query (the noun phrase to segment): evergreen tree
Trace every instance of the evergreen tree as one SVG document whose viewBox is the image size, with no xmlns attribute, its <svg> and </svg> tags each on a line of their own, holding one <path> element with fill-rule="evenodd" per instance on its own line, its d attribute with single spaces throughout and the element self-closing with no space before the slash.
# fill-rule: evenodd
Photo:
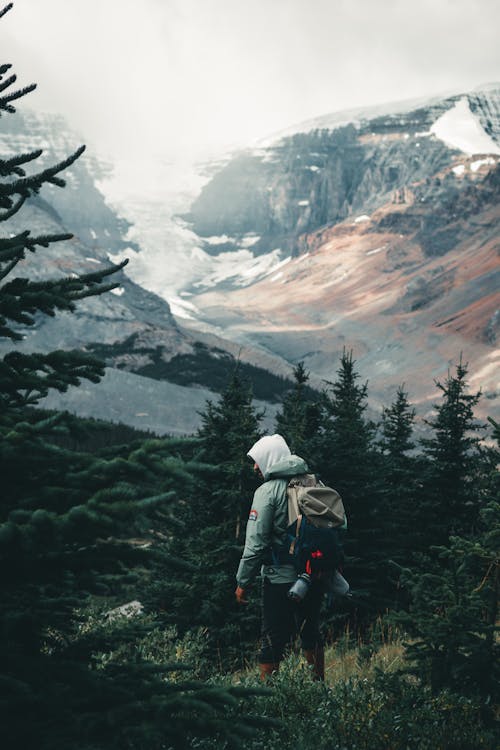
<svg viewBox="0 0 500 750">
<path fill-rule="evenodd" d="M 347 555 L 346 575 L 352 586 L 358 593 L 358 608 L 355 615 L 359 620 L 352 625 L 365 624 L 377 610 L 377 598 L 381 592 L 379 559 L 381 554 L 379 504 L 377 496 L 377 476 L 378 460 L 374 447 L 375 425 L 365 417 L 367 406 L 367 384 L 360 385 L 352 353 L 343 351 L 336 381 L 328 383 L 324 393 L 322 434 L 317 453 L 320 472 L 325 482 L 339 491 L 343 499 L 348 519 L 348 532 L 345 539 L 345 550 Z"/>
<path fill-rule="evenodd" d="M 374 425 L 366 419 L 368 384 L 358 385 L 359 375 L 356 369 L 356 363 L 351 352 L 344 350 L 337 373 L 337 379 L 333 382 L 328 381 L 326 389 L 323 394 L 323 422 L 322 426 L 323 436 L 320 452 L 322 470 L 338 489 L 351 507 L 350 512 L 354 518 L 357 512 L 356 500 L 364 492 L 360 488 L 369 477 L 370 469 L 370 458 L 372 450 L 374 434 Z"/>
<path fill-rule="evenodd" d="M 262 434 L 259 425 L 264 413 L 256 411 L 253 405 L 253 395 L 251 385 L 242 379 L 236 367 L 223 394 L 217 404 L 207 400 L 205 412 L 201 413 L 202 425 L 198 432 L 203 446 L 203 454 L 206 462 L 218 467 L 220 475 L 214 497 L 218 511 L 226 523 L 234 529 L 232 536 L 238 543 L 244 539 L 245 523 L 250 500 L 249 495 L 255 487 L 255 482 L 247 452 Z"/>
<path fill-rule="evenodd" d="M 416 497 L 422 460 L 413 454 L 415 447 L 413 436 L 415 410 L 408 401 L 408 393 L 400 386 L 393 404 L 383 409 L 380 430 L 380 437 L 377 447 L 380 452 L 379 486 L 378 491 L 380 515 L 383 519 L 384 537 L 381 544 L 387 558 L 384 564 L 389 579 L 394 573 L 391 563 L 406 565 L 413 559 L 414 551 L 413 535 L 415 526 L 422 523 Z M 394 606 L 399 599 L 401 591 L 397 585 L 389 589 L 392 593 Z"/>
<path fill-rule="evenodd" d="M 391 406 L 383 408 L 381 429 L 382 435 L 380 442 L 380 447 L 384 454 L 390 458 L 393 462 L 406 458 L 408 453 L 414 449 L 414 443 L 412 439 L 415 416 L 415 410 L 410 404 L 408 400 L 408 394 L 401 385 L 398 389 L 395 402 Z"/>
<path fill-rule="evenodd" d="M 448 545 L 433 548 L 434 560 L 429 570 L 403 574 L 403 581 L 410 591 L 411 605 L 409 613 L 401 613 L 396 617 L 413 639 L 406 647 L 406 655 L 410 665 L 408 670 L 416 675 L 435 692 L 447 688 L 461 695 L 477 695 L 483 699 L 485 716 L 491 717 L 492 708 L 498 704 L 500 683 L 498 629 L 500 506 L 498 499 L 489 501 L 482 510 L 478 522 L 478 530 L 474 538 L 451 537 Z"/>
<path fill-rule="evenodd" d="M 478 397 L 465 398 L 465 370 L 460 364 L 455 378 L 449 378 L 445 388 L 443 415 L 439 409 L 436 421 L 440 428 L 435 440 L 429 439 L 426 445 L 433 449 L 432 456 L 443 456 L 447 459 L 444 468 L 448 474 L 453 461 L 462 478 L 466 478 L 469 504 L 460 493 L 469 514 L 476 513 L 473 525 L 468 521 L 462 524 L 464 535 L 450 535 L 445 544 L 429 548 L 429 558 L 420 557 L 419 566 L 403 572 L 402 581 L 409 593 L 411 602 L 409 612 L 395 616 L 413 639 L 405 648 L 410 670 L 436 693 L 445 688 L 462 695 L 479 697 L 482 701 L 484 719 L 491 721 L 499 698 L 499 659 L 498 628 L 500 521 L 500 474 L 498 470 L 500 455 L 498 448 L 479 451 L 476 440 L 467 436 L 472 420 L 472 408 Z M 445 497 L 446 503 L 439 510 L 453 513 L 438 528 L 443 537 L 462 517 L 461 508 Z M 494 428 L 494 437 L 500 447 L 500 428 L 494 421 L 490 420 Z M 454 484 L 455 492 L 462 489 Z"/>
<path fill-rule="evenodd" d="M 252 388 L 241 378 L 237 367 L 218 403 L 208 402 L 202 415 L 202 425 L 198 433 L 199 452 L 195 458 L 205 464 L 198 482 L 187 499 L 182 510 L 183 530 L 173 534 L 170 544 L 173 554 L 190 563 L 191 569 L 177 572 L 175 580 L 159 573 L 156 595 L 164 609 L 166 622 L 175 622 L 182 633 L 202 627 L 211 671 L 214 664 L 221 670 L 236 664 L 241 667 L 252 652 L 258 633 L 258 615 L 255 596 L 250 607 L 238 608 L 234 600 L 235 576 L 244 541 L 246 522 L 253 493 L 258 483 L 246 453 L 261 435 L 259 425 L 262 414 L 256 412 L 252 402 Z"/>
<path fill-rule="evenodd" d="M 23 747 L 39 749 L 129 747 L 140 748 L 189 747 L 193 737 L 214 737 L 234 743 L 249 732 L 255 720 L 239 715 L 238 692 L 187 680 L 177 681 L 167 678 L 172 669 L 168 664 L 135 662 L 97 669 L 93 659 L 100 645 L 97 638 L 83 637 L 84 627 L 77 610 L 94 594 L 118 595 L 139 565 L 145 572 L 155 554 L 153 527 L 175 497 L 175 480 L 181 468 L 153 442 L 126 456 L 104 456 L 73 451 L 54 440 L 68 433 L 64 415 L 34 415 L 31 408 L 51 387 L 61 391 L 85 378 L 97 381 L 102 374 L 102 364 L 77 352 L 51 352 L 47 354 L 22 354 L 14 348 L 0 361 L 0 467 L 2 486 L 0 509 L 0 575 L 3 589 L 0 605 L 0 710 L 3 748 Z M 124 264 L 92 274 L 37 282 L 18 277 L 9 279 L 28 253 L 72 235 L 32 236 L 28 229 L 17 235 L 0 237 L 0 337 L 19 342 L 24 327 L 33 325 L 38 314 L 53 315 L 59 310 L 74 310 L 76 301 L 115 287 L 102 281 Z M 62 187 L 61 171 L 72 164 L 84 149 L 78 149 L 70 158 L 28 176 L 24 168 L 40 157 L 40 150 L 0 160 L 0 222 L 8 221 L 46 182 Z M 35 87 L 12 89 L 17 77 L 8 74 L 9 64 L 0 66 L 0 114 L 14 112 L 13 103 Z M 0 18 L 12 7 L 11 3 L 0 10 Z M 127 636 L 117 630 L 114 635 L 118 641 Z"/>
<path fill-rule="evenodd" d="M 13 273 L 26 256 L 52 243 L 72 239 L 71 234 L 33 236 L 27 228 L 21 233 L 0 237 L 0 338 L 20 341 L 23 337 L 23 329 L 34 325 L 38 314 L 53 316 L 57 310 L 73 311 L 78 300 L 105 292 L 118 286 L 118 282 L 105 284 L 104 280 L 124 266 L 127 261 L 93 273 L 36 282 L 22 277 L 11 278 Z M 102 363 L 78 351 L 54 351 L 47 354 L 35 353 L 27 354 L 14 350 L 5 355 L 0 361 L 0 410 L 15 406 L 34 404 L 51 389 L 65 391 L 69 385 L 78 385 L 83 378 L 97 382 L 103 373 Z M 65 183 L 59 174 L 71 165 L 83 152 L 85 147 L 81 146 L 71 156 L 52 166 L 27 175 L 26 166 L 31 165 L 43 154 L 41 149 L 0 160 L 0 222 L 5 222 L 18 213 L 29 198 L 38 193 L 46 183 L 64 188 Z M 35 85 L 12 90 L 17 76 L 9 74 L 11 65 L 0 65 L 0 114 L 16 112 L 12 102 L 32 91 Z M 2 15 L 9 9 L 11 5 L 3 9 Z"/>
<path fill-rule="evenodd" d="M 187 747 L 191 737 L 215 736 L 232 738 L 248 730 L 252 720 L 233 718 L 230 723 L 225 722 L 226 713 L 238 709 L 237 693 L 183 679 L 169 679 L 168 672 L 182 668 L 160 659 L 145 663 L 138 658 L 131 663 L 111 661 L 105 669 L 95 667 L 98 652 L 114 651 L 144 637 L 154 624 L 140 621 L 114 628 L 111 634 L 87 627 L 84 608 L 94 598 L 106 604 L 141 597 L 160 561 L 171 576 L 176 573 L 163 543 L 179 524 L 177 508 L 179 488 L 192 484 L 196 468 L 175 456 L 176 441 L 155 440 L 116 450 L 107 455 L 75 453 L 52 443 L 54 434 L 65 435 L 64 414 L 46 419 L 21 423 L 0 432 L 0 460 L 4 481 L 0 530 L 0 554 L 2 586 L 0 613 L 2 677 L 0 687 L 3 738 L 6 747 L 117 747 L 131 742 L 133 747 Z"/>
<path fill-rule="evenodd" d="M 474 419 L 474 408 L 480 400 L 480 393 L 468 394 L 467 367 L 460 359 L 454 375 L 449 374 L 444 383 L 436 383 L 442 395 L 441 402 L 434 406 L 435 417 L 425 422 L 433 432 L 432 436 L 421 440 L 423 455 L 427 460 L 425 473 L 422 479 L 422 494 L 418 501 L 425 524 L 421 524 L 422 534 L 420 540 L 423 550 L 431 544 L 446 544 L 450 534 L 473 534 L 481 506 L 481 476 L 485 470 L 487 463 L 479 435 L 485 428 Z"/>
<path fill-rule="evenodd" d="M 308 390 L 309 373 L 306 372 L 303 362 L 299 362 L 293 372 L 295 381 L 294 388 L 285 395 L 280 412 L 276 415 L 276 432 L 284 437 L 292 452 L 302 457 L 307 461 L 314 463 L 321 421 L 321 406 L 318 400 L 313 400 Z"/>
</svg>

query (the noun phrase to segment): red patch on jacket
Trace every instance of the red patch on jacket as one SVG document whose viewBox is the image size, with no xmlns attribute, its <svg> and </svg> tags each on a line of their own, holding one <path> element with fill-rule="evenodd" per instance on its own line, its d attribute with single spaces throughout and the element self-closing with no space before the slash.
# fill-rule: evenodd
<svg viewBox="0 0 500 750">
<path fill-rule="evenodd" d="M 249 514 L 249 521 L 256 521 L 258 517 L 258 512 L 256 509 L 252 509 Z"/>
</svg>

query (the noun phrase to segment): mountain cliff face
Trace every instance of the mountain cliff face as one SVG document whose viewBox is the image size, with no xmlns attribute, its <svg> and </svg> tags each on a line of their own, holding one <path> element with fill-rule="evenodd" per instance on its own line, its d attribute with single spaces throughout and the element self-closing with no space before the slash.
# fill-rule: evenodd
<svg viewBox="0 0 500 750">
<path fill-rule="evenodd" d="M 98 387 L 87 383 L 64 394 L 52 393 L 41 405 L 50 408 L 67 408 L 84 415 L 112 419 L 161 433 L 193 432 L 200 423 L 199 413 L 207 400 L 224 387 L 238 354 L 238 347 L 211 337 L 200 337 L 180 328 L 165 300 L 139 286 L 121 270 L 111 278 L 120 286 L 106 294 L 81 300 L 73 313 L 60 312 L 53 318 L 40 315 L 35 325 L 24 330 L 25 340 L 14 346 L 23 352 L 78 348 L 94 353 L 109 365 L 106 376 Z M 96 185 L 108 168 L 86 153 L 64 174 L 67 188 L 45 187 L 2 227 L 12 233 L 29 229 L 33 236 L 72 232 L 73 240 L 40 248 L 15 269 L 19 275 L 38 280 L 90 272 L 109 264 L 114 255 L 134 255 L 140 248 L 126 239 L 129 223 L 108 206 Z M 2 119 L 0 152 L 6 156 L 44 148 L 43 158 L 38 160 L 36 169 L 55 163 L 74 151 L 81 142 L 61 119 L 28 114 Z M 285 380 L 251 364 L 251 354 L 245 353 L 241 365 L 243 373 L 250 372 L 259 384 L 257 393 L 264 401 L 276 399 L 286 386 Z M 12 342 L 0 342 L 0 355 L 13 348 Z"/>
<path fill-rule="evenodd" d="M 162 433 L 195 431 L 204 402 L 223 387 L 236 359 L 253 381 L 256 398 L 267 403 L 267 424 L 272 425 L 275 402 L 287 387 L 292 365 L 303 359 L 316 387 L 334 378 L 342 348 L 352 349 L 362 376 L 368 378 L 372 407 L 391 402 L 398 384 L 405 383 L 414 402 L 424 414 L 436 396 L 433 380 L 446 378 L 447 369 L 462 356 L 469 363 L 472 386 L 484 390 L 483 413 L 499 418 L 500 258 L 500 86 L 448 98 L 326 116 L 211 168 L 213 175 L 194 202 L 182 225 L 182 284 L 176 290 L 179 313 L 189 312 L 189 318 L 174 317 L 167 301 L 133 281 L 133 262 L 144 251 L 128 238 L 129 223 L 107 204 L 96 186 L 108 168 L 86 154 L 67 172 L 67 189 L 47 188 L 12 220 L 7 231 L 30 228 L 33 233 L 69 231 L 76 235 L 71 241 L 39 249 L 18 271 L 35 279 L 91 271 L 115 257 L 132 256 L 115 292 L 81 301 L 75 314 L 39 319 L 20 346 L 28 351 L 82 347 L 104 358 L 108 366 L 104 382 L 49 396 L 45 405 L 125 422 Z M 29 115 L 4 119 L 0 136 L 0 148 L 5 155 L 43 147 L 49 164 L 71 153 L 81 143 L 60 120 Z M 157 261 L 177 267 L 180 258 L 160 257 Z M 173 253 L 180 253 L 173 237 Z"/>
<path fill-rule="evenodd" d="M 423 183 L 438 177 L 455 163 L 456 152 L 430 130 L 446 113 L 458 108 L 456 120 L 469 118 L 482 126 L 486 153 L 500 153 L 500 88 L 488 92 L 454 97 L 410 111 L 377 116 L 336 126 L 333 130 L 316 128 L 288 136 L 263 149 L 238 155 L 219 172 L 203 190 L 186 217 L 201 238 L 208 238 L 211 251 L 235 247 L 226 241 L 219 245 L 209 238 L 242 238 L 251 232 L 259 238 L 252 246 L 254 252 L 266 252 L 276 247 L 295 256 L 303 250 L 304 235 L 362 213 L 369 213 L 393 199 L 404 201 L 404 190 L 420 185 L 422 198 L 433 198 L 433 190 L 422 188 Z"/>
<path fill-rule="evenodd" d="M 484 412 L 499 416 L 500 328 L 500 86 L 490 86 L 483 90 L 424 103 L 322 118 L 256 151 L 238 155 L 218 172 L 193 204 L 188 220 L 213 254 L 240 248 L 245 237 L 252 236 L 255 262 L 274 253 L 275 266 L 247 279 L 231 277 L 212 289 L 191 288 L 190 302 L 200 318 L 226 330 L 227 337 L 259 346 L 293 363 L 303 358 L 315 377 L 332 379 L 342 347 L 352 348 L 375 402 L 387 404 L 402 381 L 424 411 L 435 394 L 432 380 L 446 377 L 447 369 L 462 356 L 469 363 L 472 385 L 484 389 Z"/>
</svg>

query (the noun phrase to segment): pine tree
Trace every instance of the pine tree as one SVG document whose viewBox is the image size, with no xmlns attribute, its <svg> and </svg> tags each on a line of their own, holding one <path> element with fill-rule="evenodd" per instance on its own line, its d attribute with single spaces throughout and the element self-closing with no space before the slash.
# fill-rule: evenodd
<svg viewBox="0 0 500 750">
<path fill-rule="evenodd" d="M 321 421 L 321 406 L 318 399 L 312 399 L 308 391 L 309 373 L 305 371 L 304 362 L 299 362 L 293 372 L 295 383 L 293 389 L 285 395 L 280 412 L 276 415 L 276 432 L 284 437 L 293 453 L 301 456 L 307 461 L 314 461 Z"/>
<path fill-rule="evenodd" d="M 408 401 L 408 393 L 399 386 L 394 403 L 383 409 L 380 430 L 380 437 L 377 447 L 381 454 L 380 462 L 378 495 L 380 499 L 380 513 L 384 519 L 383 524 L 385 535 L 383 546 L 388 560 L 406 566 L 413 557 L 414 548 L 413 541 L 413 533 L 415 526 L 422 522 L 416 498 L 422 460 L 414 454 L 415 448 L 413 437 L 415 410 Z"/>
<path fill-rule="evenodd" d="M 190 746 L 192 737 L 213 737 L 236 744 L 239 737 L 249 735 L 255 719 L 240 715 L 239 692 L 188 680 L 170 680 L 172 665 L 139 661 L 97 668 L 94 661 L 100 638 L 85 636 L 79 611 L 93 595 L 117 595 L 142 572 L 146 575 L 156 552 L 154 527 L 157 522 L 174 523 L 168 515 L 178 477 L 189 473 L 160 442 L 146 443 L 124 455 L 103 456 L 95 453 L 77 452 L 60 443 L 70 428 L 63 415 L 36 414 L 31 408 L 51 387 L 61 391 L 83 379 L 99 380 L 103 364 L 75 351 L 25 355 L 13 348 L 0 362 L 0 469 L 2 480 L 0 511 L 0 576 L 2 584 L 0 607 L 0 710 L 3 748 L 36 747 L 42 750 L 72 747 L 88 750 L 92 747 L 181 748 Z M 78 300 L 114 288 L 102 280 L 124 266 L 111 266 L 102 272 L 41 282 L 10 276 L 30 253 L 72 235 L 33 237 L 28 229 L 17 235 L 0 237 L 0 336 L 16 343 L 38 315 L 53 315 L 59 310 L 73 311 Z M 27 176 L 25 166 L 39 159 L 40 150 L 0 160 L 0 221 L 4 222 L 20 211 L 25 202 L 47 183 L 63 187 L 60 172 L 71 165 L 84 149 L 78 149 L 69 159 Z M 14 112 L 13 102 L 33 90 L 34 86 L 11 90 L 16 80 L 8 64 L 0 67 L 0 114 Z M 118 628 L 113 634 L 118 643 L 128 635 Z M 12 3 L 0 11 L 0 18 L 12 7 Z"/>
<path fill-rule="evenodd" d="M 133 742 L 133 747 L 188 747 L 190 737 L 215 736 L 233 738 L 248 730 L 253 722 L 245 717 L 224 721 L 238 707 L 237 692 L 169 676 L 173 669 L 177 675 L 182 666 L 160 660 L 144 663 L 139 657 L 131 663 L 110 661 L 106 669 L 95 669 L 97 653 L 117 650 L 144 637 L 156 623 L 125 623 L 108 632 L 99 628 L 87 629 L 85 609 L 96 597 L 101 606 L 141 596 L 160 560 L 171 576 L 176 574 L 163 542 L 179 525 L 177 505 L 182 495 L 178 488 L 192 485 L 196 468 L 176 457 L 176 441 L 154 440 L 120 448 L 106 455 L 74 453 L 52 443 L 53 436 L 65 436 L 65 415 L 58 414 L 43 420 L 32 419 L 1 433 L 0 459 L 6 482 L 2 499 L 3 522 L 0 526 L 0 553 L 2 588 L 0 611 L 2 677 L 0 691 L 4 747 L 114 747 Z M 26 456 L 31 456 L 27 472 Z"/>
<path fill-rule="evenodd" d="M 380 441 L 380 446 L 385 455 L 389 456 L 394 461 L 406 457 L 408 453 L 414 449 L 414 443 L 412 439 L 415 416 L 415 410 L 410 404 L 408 400 L 408 394 L 401 385 L 398 389 L 395 402 L 391 406 L 383 408 L 382 417 L 382 426 L 381 424 L 382 438 Z"/>
<path fill-rule="evenodd" d="M 234 596 L 235 576 L 244 540 L 246 524 L 251 501 L 257 481 L 246 453 L 261 434 L 259 425 L 262 415 L 253 407 L 251 387 L 241 378 L 237 367 L 230 379 L 227 387 L 217 403 L 208 401 L 202 416 L 202 425 L 198 433 L 199 451 L 195 459 L 204 464 L 199 475 L 200 479 L 185 502 L 182 517 L 186 529 L 173 535 L 170 546 L 174 554 L 192 564 L 189 570 L 179 571 L 174 580 L 165 576 L 157 587 L 157 596 L 165 611 L 165 621 L 171 623 L 175 620 L 181 634 L 202 627 L 205 635 L 206 651 L 213 672 L 214 665 L 223 670 L 237 664 L 240 668 L 252 652 L 258 633 L 258 617 L 256 597 L 252 597 L 252 605 L 243 609 L 236 606 Z"/>
<path fill-rule="evenodd" d="M 321 440 L 318 449 L 318 463 L 323 480 L 339 491 L 343 499 L 348 519 L 348 532 L 345 539 L 345 550 L 347 555 L 346 576 L 357 593 L 359 607 L 355 615 L 363 626 L 377 610 L 377 597 L 381 592 L 379 558 L 381 549 L 376 477 L 378 460 L 374 447 L 375 426 L 366 417 L 368 384 L 358 385 L 359 376 L 352 353 L 344 350 L 335 382 L 329 382 L 324 395 L 324 413 Z"/>
<path fill-rule="evenodd" d="M 481 699 L 483 717 L 490 722 L 499 698 L 499 676 L 498 609 L 500 578 L 500 474 L 498 470 L 500 455 L 499 447 L 479 450 L 476 439 L 467 435 L 473 424 L 472 406 L 477 402 L 477 396 L 465 397 L 465 370 L 460 363 L 455 378 L 449 378 L 443 390 L 444 403 L 435 422 L 440 428 L 435 439 L 428 439 L 425 445 L 432 449 L 431 457 L 446 457 L 445 470 L 449 478 L 452 464 L 466 483 L 467 496 L 456 483 L 452 484 L 468 512 L 462 515 L 460 506 L 445 495 L 440 513 L 453 513 L 438 526 L 440 536 L 448 535 L 445 544 L 429 547 L 427 560 L 422 556 L 412 568 L 404 571 L 402 580 L 410 595 L 410 610 L 406 613 L 399 613 L 396 617 L 412 638 L 406 649 L 409 671 L 415 674 L 435 692 L 445 689 Z M 451 532 L 459 517 L 464 534 L 456 535 Z M 490 420 L 494 428 L 494 437 L 500 447 L 500 428 L 494 421 Z M 475 523 L 469 523 L 472 514 Z M 429 537 L 433 530 L 429 526 Z"/>
<path fill-rule="evenodd" d="M 379 463 L 376 482 L 377 508 L 377 515 L 380 532 L 378 537 L 379 557 L 378 563 L 380 588 L 379 599 L 385 610 L 406 605 L 406 593 L 400 584 L 401 566 L 407 565 L 413 557 L 412 533 L 418 516 L 415 500 L 418 472 L 418 459 L 410 453 L 414 450 L 413 431 L 415 412 L 408 400 L 408 395 L 403 387 L 399 387 L 394 402 L 388 407 L 383 408 L 379 430 L 380 434 L 376 447 L 379 454 Z"/>
<path fill-rule="evenodd" d="M 474 409 L 480 399 L 480 393 L 468 394 L 467 365 L 460 359 L 454 375 L 449 374 L 444 383 L 436 383 L 442 395 L 441 402 L 434 406 L 436 416 L 426 422 L 433 432 L 431 437 L 422 439 L 423 456 L 427 461 L 425 474 L 422 478 L 422 495 L 419 499 L 420 510 L 426 520 L 424 528 L 422 524 L 421 544 L 423 549 L 432 544 L 445 544 L 451 534 L 473 534 L 481 506 L 481 476 L 487 464 L 479 435 L 485 428 L 475 420 Z"/>
<path fill-rule="evenodd" d="M 203 444 L 203 455 L 206 462 L 218 467 L 220 475 L 216 492 L 216 502 L 219 512 L 234 530 L 232 536 L 237 542 L 241 542 L 244 537 L 246 514 L 250 500 L 249 495 L 255 487 L 255 482 L 247 452 L 261 435 L 259 424 L 264 414 L 255 410 L 251 385 L 242 379 L 237 366 L 217 405 L 208 400 L 205 412 L 201 413 L 202 425 L 197 433 Z"/>
<path fill-rule="evenodd" d="M 410 612 L 398 614 L 397 619 L 413 639 L 406 647 L 406 655 L 410 665 L 408 670 L 416 675 L 435 692 L 447 688 L 461 695 L 478 696 L 482 697 L 485 716 L 491 718 L 492 707 L 498 704 L 500 679 L 499 667 L 498 620 L 499 577 L 500 507 L 498 499 L 489 501 L 481 511 L 476 535 L 471 539 L 452 535 L 448 544 L 433 548 L 434 558 L 432 565 L 427 571 L 408 572 L 402 577 L 411 594 Z"/>
<path fill-rule="evenodd" d="M 104 280 L 125 266 L 127 261 L 93 273 L 35 282 L 23 277 L 12 278 L 12 274 L 26 257 L 53 243 L 71 239 L 73 235 L 67 233 L 33 237 L 27 228 L 22 233 L 0 237 L 0 338 L 20 341 L 24 336 L 22 330 L 34 325 L 38 314 L 54 316 L 57 310 L 74 311 L 76 302 L 86 297 L 101 294 L 118 286 L 118 282 L 105 284 Z M 0 411 L 15 406 L 24 406 L 37 403 L 51 388 L 64 392 L 70 385 L 78 385 L 83 378 L 97 382 L 103 373 L 102 363 L 79 351 L 24 354 L 13 349 L 0 360 Z M 59 175 L 80 157 L 86 147 L 81 146 L 71 156 L 52 166 L 27 174 L 26 167 L 33 164 L 43 154 L 41 149 L 0 160 L 0 222 L 6 222 L 21 210 L 27 200 L 38 193 L 46 183 L 64 188 L 65 182 Z M 12 102 L 34 90 L 35 84 L 19 89 L 12 90 L 16 82 L 16 74 L 9 74 L 11 65 L 0 65 L 0 114 L 16 112 Z M 11 6 L 7 6 L 2 11 L 3 16 Z"/>
<path fill-rule="evenodd" d="M 323 397 L 324 416 L 323 421 L 323 436 L 320 457 L 322 468 L 326 475 L 335 485 L 351 506 L 351 515 L 356 515 L 356 499 L 360 494 L 360 485 L 370 472 L 369 460 L 374 434 L 374 425 L 366 419 L 368 384 L 358 385 L 359 375 L 356 369 L 356 363 L 351 352 L 344 351 L 341 358 L 336 380 L 327 382 Z"/>
</svg>

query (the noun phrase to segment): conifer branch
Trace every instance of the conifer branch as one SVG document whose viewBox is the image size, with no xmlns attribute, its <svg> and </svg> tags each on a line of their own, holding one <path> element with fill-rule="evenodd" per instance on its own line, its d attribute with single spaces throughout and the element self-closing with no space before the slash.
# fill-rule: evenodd
<svg viewBox="0 0 500 750">
<path fill-rule="evenodd" d="M 40 157 L 43 153 L 43 149 L 38 149 L 28 153 L 15 156 L 9 159 L 0 159 L 0 175 L 5 176 L 9 175 L 14 170 L 21 165 L 23 165 Z"/>
<path fill-rule="evenodd" d="M 0 10 L 0 18 L 4 16 L 7 12 L 11 10 L 13 6 L 13 3 L 11 2 L 3 8 L 3 9 Z"/>
<path fill-rule="evenodd" d="M 5 277 L 11 273 L 11 272 L 16 266 L 20 261 L 22 258 L 19 256 L 15 258 L 6 266 L 6 268 L 0 271 L 0 281 L 4 279 Z"/>
<path fill-rule="evenodd" d="M 22 340 L 22 336 L 10 328 L 7 324 L 8 320 L 27 326 L 32 326 L 35 321 L 34 316 L 38 311 L 53 318 L 56 310 L 74 311 L 76 301 L 88 297 L 98 295 L 117 287 L 118 283 L 105 285 L 101 283 L 102 279 L 122 269 L 128 263 L 126 258 L 123 262 L 100 271 L 73 277 L 66 277 L 44 281 L 34 282 L 24 278 L 16 278 L 0 287 L 0 338 L 5 337 L 15 340 Z"/>
<path fill-rule="evenodd" d="M 14 83 L 17 79 L 17 76 L 14 74 L 1 83 L 0 84 L 0 92 L 4 90 Z"/>
<path fill-rule="evenodd" d="M 34 405 L 52 389 L 65 392 L 70 385 L 79 385 L 83 378 L 97 383 L 104 374 L 103 364 L 94 358 L 79 351 L 63 351 L 57 350 L 46 354 L 35 353 L 26 354 L 15 351 L 9 352 L 0 362 L 0 407 L 7 409 L 17 406 Z"/>
<path fill-rule="evenodd" d="M 27 230 L 11 238 L 0 238 L 0 267 L 5 263 L 9 263 L 16 258 L 18 262 L 25 258 L 25 250 L 35 252 L 36 246 L 48 247 L 52 242 L 62 241 L 72 239 L 73 235 L 68 233 L 53 235 L 44 235 L 33 238 L 29 238 L 30 232 Z M 9 273 L 5 271 L 0 274 L 0 281 Z"/>
<path fill-rule="evenodd" d="M 48 247 L 52 243 L 56 242 L 70 240 L 75 236 L 71 233 L 60 233 L 62 234 L 46 235 L 42 235 L 38 237 L 31 239 L 25 243 L 25 247 L 31 251 L 34 251 L 35 246 L 39 246 Z"/>
<path fill-rule="evenodd" d="M 52 167 L 50 167 L 37 174 L 22 178 L 9 183 L 0 183 L 0 197 L 18 194 L 27 193 L 27 195 L 38 192 L 45 182 L 51 182 L 59 186 L 64 186 L 64 181 L 56 177 L 57 174 L 73 164 L 85 150 L 85 145 L 82 145 L 71 155 L 62 161 Z"/>
<path fill-rule="evenodd" d="M 0 221 L 6 221 L 14 215 L 19 211 L 26 200 L 28 196 L 25 194 L 21 194 L 16 203 L 15 201 L 10 208 L 4 212 L 0 212 Z"/>
<path fill-rule="evenodd" d="M 102 294 L 117 288 L 121 285 L 119 282 L 111 284 L 105 285 L 84 290 L 83 291 L 71 294 L 70 300 L 74 301 L 84 299 L 93 296 L 98 296 Z"/>
<path fill-rule="evenodd" d="M 478 593 L 483 589 L 487 582 L 493 570 L 498 570 L 499 564 L 500 563 L 499 558 L 491 562 L 480 584 L 475 588 L 473 590 L 474 593 Z"/>
<path fill-rule="evenodd" d="M 96 283 L 100 281 L 104 278 L 117 272 L 123 269 L 128 263 L 130 259 L 125 259 L 118 264 L 113 264 L 106 268 L 102 270 L 80 275 L 79 280 L 83 283 L 87 284 L 91 284 Z"/>
<path fill-rule="evenodd" d="M 32 91 L 36 88 L 36 84 L 32 83 L 18 90 L 0 98 L 0 102 L 4 105 L 21 98 Z"/>
</svg>

